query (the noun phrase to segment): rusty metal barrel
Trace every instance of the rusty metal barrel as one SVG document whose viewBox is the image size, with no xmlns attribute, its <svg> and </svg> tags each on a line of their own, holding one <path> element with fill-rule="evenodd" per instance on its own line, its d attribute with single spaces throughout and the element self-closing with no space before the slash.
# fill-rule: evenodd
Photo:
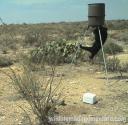
<svg viewBox="0 0 128 125">
<path fill-rule="evenodd" d="M 99 26 L 104 25 L 105 15 L 105 4 L 103 3 L 94 3 L 92 4 L 88 4 L 88 25 L 91 26 Z"/>
</svg>

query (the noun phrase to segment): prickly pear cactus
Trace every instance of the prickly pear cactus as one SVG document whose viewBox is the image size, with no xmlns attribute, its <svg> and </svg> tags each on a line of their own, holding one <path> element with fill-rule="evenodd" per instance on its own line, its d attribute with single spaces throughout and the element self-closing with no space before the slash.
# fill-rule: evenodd
<svg viewBox="0 0 128 125">
<path fill-rule="evenodd" d="M 44 61 L 49 64 L 54 64 L 67 63 L 71 63 L 73 61 L 75 63 L 77 59 L 82 59 L 83 55 L 84 57 L 84 52 L 80 50 L 76 42 L 77 41 L 68 41 L 64 40 L 60 40 L 58 41 L 48 42 L 43 45 L 42 46 L 31 51 L 31 60 L 36 63 L 41 63 L 43 61 L 44 63 Z M 74 57 L 74 61 L 73 59 Z"/>
</svg>

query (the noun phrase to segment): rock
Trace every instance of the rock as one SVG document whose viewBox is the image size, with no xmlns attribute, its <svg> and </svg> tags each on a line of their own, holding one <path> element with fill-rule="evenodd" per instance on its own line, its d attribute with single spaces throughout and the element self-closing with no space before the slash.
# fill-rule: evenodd
<svg viewBox="0 0 128 125">
<path fill-rule="evenodd" d="M 63 106 L 67 105 L 64 100 L 61 100 L 59 103 L 59 105 Z"/>
<path fill-rule="evenodd" d="M 22 125 L 22 121 L 19 121 L 18 125 Z"/>
<path fill-rule="evenodd" d="M 77 104 L 75 101 L 73 104 Z"/>
</svg>

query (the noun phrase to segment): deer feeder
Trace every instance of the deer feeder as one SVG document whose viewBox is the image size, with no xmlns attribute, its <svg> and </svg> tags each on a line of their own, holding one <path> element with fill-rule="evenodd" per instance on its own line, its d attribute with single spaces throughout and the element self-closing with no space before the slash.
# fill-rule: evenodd
<svg viewBox="0 0 128 125">
<path fill-rule="evenodd" d="M 99 26 L 104 25 L 105 15 L 105 4 L 103 3 L 96 3 L 92 4 L 88 4 L 88 25 L 94 27 L 95 26 Z"/>
</svg>

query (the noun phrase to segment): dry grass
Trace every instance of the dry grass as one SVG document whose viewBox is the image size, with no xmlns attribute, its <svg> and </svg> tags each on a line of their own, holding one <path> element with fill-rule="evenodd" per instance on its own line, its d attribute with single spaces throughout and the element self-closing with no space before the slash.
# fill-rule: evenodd
<svg viewBox="0 0 128 125">
<path fill-rule="evenodd" d="M 122 63 L 124 63 L 128 62 L 128 54 L 125 54 L 121 53 L 123 54 L 119 54 L 115 57 L 118 57 Z"/>
<path fill-rule="evenodd" d="M 127 110 L 128 101 L 127 98 L 127 92 L 128 88 L 127 79 L 121 80 L 118 78 L 119 74 L 115 74 L 111 73 L 109 75 L 109 83 L 107 86 L 106 81 L 104 78 L 105 76 L 103 72 L 99 70 L 99 68 L 93 65 L 88 64 L 84 63 L 85 64 L 81 64 L 81 66 L 76 66 L 71 68 L 70 72 L 65 72 L 69 69 L 70 65 L 68 65 L 58 66 L 56 70 L 58 75 L 63 72 L 64 72 L 63 81 L 63 87 L 64 87 L 63 91 L 62 91 L 65 98 L 65 101 L 66 105 L 64 106 L 57 107 L 57 112 L 60 114 L 58 115 L 67 116 L 77 115 L 90 116 L 127 116 L 128 111 Z M 24 112 L 15 105 L 20 105 L 24 107 L 29 105 L 23 100 L 17 99 L 19 100 L 12 100 L 11 97 L 16 97 L 15 91 L 10 91 L 10 87 L 7 84 L 6 79 L 5 81 L 6 76 L 2 76 L 4 77 L 0 80 L 2 81 L 1 88 L 3 84 L 4 87 L 5 85 L 5 88 L 1 96 L 1 100 L 2 98 L 6 98 L 0 102 L 1 106 L 9 112 L 4 111 L 4 116 L 7 118 L 4 120 L 2 120 L 2 124 L 7 124 L 9 121 L 11 124 L 18 123 L 21 119 L 20 115 Z M 82 97 L 84 92 L 91 92 L 96 94 L 98 99 L 98 103 L 94 105 L 89 105 L 82 102 Z M 41 71 L 39 72 L 35 72 L 35 73 L 41 81 L 42 80 L 43 80 Z M 22 69 L 17 71 L 18 67 L 13 68 L 17 73 L 22 71 Z M 12 116 L 14 115 L 18 119 L 17 123 Z M 117 125 L 119 124 L 117 123 L 107 123 L 110 125 Z M 59 78 L 57 74 L 55 79 L 55 81 Z M 6 69 L 2 69 L 8 71 L 7 67 Z M 123 123 L 118 123 L 121 125 L 123 125 Z M 13 112 L 17 110 L 17 113 Z M 100 123 L 97 125 L 101 125 Z M 13 101 L 8 101 L 11 100 Z"/>
<path fill-rule="evenodd" d="M 66 105 L 56 106 L 56 113 L 63 116 L 69 116 L 76 115 L 76 116 L 80 115 L 93 117 L 98 116 L 121 116 L 128 117 L 128 73 L 124 73 L 122 78 L 119 73 L 112 73 L 112 72 L 108 74 L 109 78 L 109 84 L 106 84 L 105 76 L 104 71 L 100 70 L 100 66 L 90 64 L 86 62 L 82 63 L 79 62 L 78 65 L 72 66 L 72 69 L 70 64 L 66 64 L 55 67 L 57 72 L 55 75 L 54 80 L 57 84 L 60 77 L 63 72 L 63 81 L 62 79 L 63 86 L 57 89 L 63 93 L 62 98 L 65 98 Z M 37 31 L 35 30 L 45 31 L 45 33 L 41 32 L 40 33 L 44 35 L 45 34 L 48 36 L 45 41 L 49 41 L 58 39 L 58 37 L 62 39 L 62 38 L 71 39 L 71 38 L 76 39 L 75 34 L 81 35 L 83 32 L 83 30 L 86 26 L 84 21 L 80 23 L 68 23 L 52 24 L 26 25 L 28 24 L 20 25 L 8 25 L 8 32 L 4 32 L 3 36 L 4 35 L 8 35 L 9 29 L 16 34 L 14 43 L 18 43 L 17 45 L 18 49 L 11 50 L 12 53 L 10 53 L 10 50 L 5 54 L 14 59 L 18 54 L 19 56 L 19 62 L 15 62 L 11 67 L 15 72 L 16 75 L 20 75 L 22 79 L 23 71 L 23 69 L 19 63 L 22 59 L 19 54 L 19 53 L 23 53 L 26 51 L 27 56 L 32 47 L 31 45 L 27 46 L 23 43 L 25 35 L 31 31 Z M 10 84 L 11 80 L 5 75 L 0 72 L 0 125 L 15 125 L 19 124 L 24 125 L 29 125 L 28 118 L 26 118 L 26 114 L 24 112 L 19 106 L 23 108 L 27 112 L 31 119 L 33 124 L 37 125 L 34 113 L 30 109 L 32 108 L 29 104 L 25 99 L 21 98 L 14 87 Z M 123 31 L 120 26 L 127 26 L 122 24 L 127 22 L 126 21 L 110 24 L 108 28 L 114 29 L 112 28 L 118 26 L 116 30 L 112 30 L 110 33 L 110 38 L 114 39 L 121 43 L 124 49 L 125 48 L 125 52 L 127 52 L 127 48 L 125 45 L 124 41 L 120 42 L 119 37 Z M 92 105 L 86 104 L 82 102 L 82 97 L 84 92 L 91 92 L 97 94 L 98 103 Z M 33 72 L 33 74 L 36 78 L 42 82 L 44 81 L 43 76 L 47 79 L 52 74 L 48 71 L 44 76 L 44 72 L 40 69 Z M 127 55 L 123 53 L 116 55 L 123 63 L 128 60 Z M 116 122 L 111 122 L 109 123 L 105 122 L 104 125 L 128 125 L 128 123 Z M 10 75 L 12 75 L 8 67 L 5 67 L 0 69 Z M 91 123 L 87 125 L 92 125 L 96 124 L 98 125 L 102 125 L 102 123 Z M 32 82 L 24 82 L 26 84 L 23 88 Z M 30 91 L 28 94 L 30 97 L 34 97 L 34 95 L 32 96 Z M 24 73 L 24 79 L 20 80 L 23 81 L 26 79 L 26 75 Z M 123 40 L 125 39 L 124 37 L 127 36 L 127 31 L 125 36 L 123 36 Z M 71 123 L 77 125 L 81 125 L 83 124 Z M 3 33 L 1 28 L 0 31 Z M 70 30 L 72 32 L 67 32 Z M 65 35 L 70 33 L 70 35 Z M 51 87 L 55 87 L 54 85 Z M 39 90 L 37 93 L 39 94 Z M 62 124 L 65 125 L 65 123 Z"/>
</svg>

